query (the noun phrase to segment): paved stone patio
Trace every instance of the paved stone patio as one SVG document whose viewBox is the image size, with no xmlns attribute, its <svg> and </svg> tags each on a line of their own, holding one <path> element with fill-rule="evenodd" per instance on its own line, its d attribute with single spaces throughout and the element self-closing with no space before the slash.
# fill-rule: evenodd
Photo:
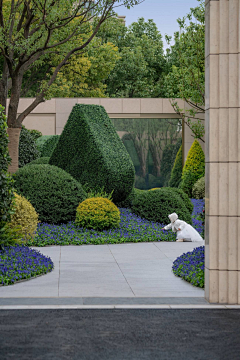
<svg viewBox="0 0 240 360">
<path fill-rule="evenodd" d="M 179 298 L 180 302 L 186 304 L 190 303 L 205 304 L 204 290 L 193 286 L 174 275 L 171 270 L 173 260 L 184 252 L 190 251 L 204 243 L 179 243 L 155 242 L 153 243 L 137 243 L 106 245 L 58 246 L 35 248 L 45 255 L 50 256 L 54 262 L 55 268 L 51 273 L 34 279 L 9 286 L 0 288 L 0 305 L 14 303 L 25 304 L 23 297 L 34 300 L 41 299 L 40 303 L 57 304 L 109 304 L 113 303 L 128 304 L 147 304 L 180 303 L 175 301 L 171 302 L 172 298 Z"/>
</svg>

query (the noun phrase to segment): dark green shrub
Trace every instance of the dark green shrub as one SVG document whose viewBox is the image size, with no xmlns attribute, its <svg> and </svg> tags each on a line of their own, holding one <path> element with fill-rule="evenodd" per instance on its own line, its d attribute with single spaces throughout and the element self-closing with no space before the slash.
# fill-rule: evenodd
<svg viewBox="0 0 240 360">
<path fill-rule="evenodd" d="M 38 149 L 40 153 L 41 155 L 42 149 L 46 141 L 54 136 L 55 135 L 44 135 L 40 137 L 36 140 L 37 149 Z"/>
<path fill-rule="evenodd" d="M 9 236 L 7 236 L 6 228 L 6 224 L 10 221 L 13 210 L 14 189 L 13 186 L 14 182 L 11 176 L 8 172 L 8 167 L 11 162 L 11 159 L 9 155 L 8 147 L 8 143 L 7 124 L 6 117 L 4 114 L 4 109 L 0 104 L 0 239 L 1 237 L 0 246 L 1 249 L 4 245 L 8 245 Z"/>
<path fill-rule="evenodd" d="M 124 201 L 130 193 L 132 189 L 134 181 L 134 167 L 130 157 L 125 147 L 119 137 L 114 127 L 105 110 L 102 106 L 92 105 L 76 104 L 73 109 L 57 144 L 50 159 L 49 164 L 58 166 L 66 171 L 83 184 L 88 183 L 91 188 L 103 188 L 109 195 L 113 190 L 113 201 Z"/>
<path fill-rule="evenodd" d="M 31 130 L 26 129 L 22 124 L 22 128 L 20 133 L 19 144 L 19 168 L 20 168 L 34 160 L 40 157 L 40 154 L 37 148 L 37 146 L 35 140 L 35 135 L 31 135 Z"/>
<path fill-rule="evenodd" d="M 29 130 L 29 131 L 32 136 L 32 138 L 36 141 L 40 136 L 41 138 L 42 134 L 40 131 L 33 129 Z"/>
<path fill-rule="evenodd" d="M 139 216 L 148 220 L 161 223 L 162 224 L 167 224 L 170 222 L 168 216 L 170 213 L 176 212 L 180 219 L 192 224 L 191 214 L 186 207 L 184 202 L 180 196 L 175 192 L 170 189 L 162 188 L 163 189 L 143 192 L 138 194 L 133 201 L 132 206 L 132 211 Z"/>
<path fill-rule="evenodd" d="M 191 215 L 194 207 L 192 203 L 190 198 L 188 196 L 183 190 L 176 188 L 165 188 L 167 189 L 171 189 L 169 190 L 173 191 L 179 195 L 184 202 L 186 207 L 190 213 Z"/>
<path fill-rule="evenodd" d="M 40 165 L 36 165 L 26 166 L 18 170 L 15 175 L 15 185 L 18 194 L 22 195 L 28 199 L 39 215 L 39 219 L 41 222 L 54 223 L 54 224 L 61 223 L 65 223 L 72 220 L 75 220 L 76 210 L 79 203 L 86 199 L 86 194 L 83 190 L 81 184 L 75 180 L 72 176 L 61 169 L 57 167 L 44 164 Z"/>
<path fill-rule="evenodd" d="M 192 192 L 193 194 L 193 198 L 197 199 L 201 199 L 205 198 L 205 177 L 200 178 L 195 184 L 194 184 Z"/>
<path fill-rule="evenodd" d="M 194 141 L 188 153 L 186 162 L 183 169 L 182 177 L 180 187 L 189 197 L 192 197 L 192 190 L 193 186 L 196 182 L 199 179 L 205 175 L 205 156 L 203 151 L 200 145 L 197 140 L 194 140 Z"/>
<path fill-rule="evenodd" d="M 41 157 L 37 159 L 32 161 L 25 166 L 31 165 L 40 164 L 48 164 L 49 162 L 50 157 Z"/>
<path fill-rule="evenodd" d="M 174 164 L 172 169 L 170 178 L 169 182 L 169 186 L 172 187 L 178 188 L 179 185 L 181 181 L 182 173 L 182 145 L 181 145 L 177 153 Z"/>
<path fill-rule="evenodd" d="M 147 188 L 146 182 L 144 178 L 137 175 L 135 177 L 135 188 L 143 190 L 146 190 Z"/>
<path fill-rule="evenodd" d="M 60 135 L 53 135 L 47 139 L 46 140 L 42 145 L 41 150 L 41 157 L 51 157 L 52 154 L 59 140 Z"/>
<path fill-rule="evenodd" d="M 121 202 L 118 202 L 114 204 L 119 208 L 127 208 L 131 209 L 132 203 L 135 198 L 140 194 L 147 191 L 148 190 L 143 190 L 135 188 L 133 188 L 132 191 L 128 197 L 128 198 Z"/>
</svg>

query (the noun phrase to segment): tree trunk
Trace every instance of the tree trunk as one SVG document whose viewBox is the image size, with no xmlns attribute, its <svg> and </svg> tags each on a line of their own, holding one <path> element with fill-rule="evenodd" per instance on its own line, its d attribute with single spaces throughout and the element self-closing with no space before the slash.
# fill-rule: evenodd
<svg viewBox="0 0 240 360">
<path fill-rule="evenodd" d="M 8 128 L 7 130 L 9 137 L 9 145 L 8 143 L 9 154 L 12 160 L 10 166 L 9 164 L 8 170 L 11 174 L 16 172 L 18 169 L 19 144 L 19 140 L 21 128 Z"/>
</svg>

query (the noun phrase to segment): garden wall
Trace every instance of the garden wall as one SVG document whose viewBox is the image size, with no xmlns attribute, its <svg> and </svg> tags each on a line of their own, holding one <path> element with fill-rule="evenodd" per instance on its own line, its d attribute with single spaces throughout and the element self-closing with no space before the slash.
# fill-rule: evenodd
<svg viewBox="0 0 240 360">
<path fill-rule="evenodd" d="M 43 135 L 50 135 L 61 134 L 73 106 L 77 103 L 102 105 L 106 110 L 110 118 L 117 119 L 177 119 L 178 117 L 170 103 L 169 99 L 155 98 L 136 98 L 132 99 L 128 98 L 120 98 L 116 99 L 108 98 L 54 98 L 37 106 L 26 118 L 23 123 L 28 129 L 36 129 L 42 132 Z M 185 161 L 189 150 L 194 139 L 191 132 L 187 126 L 184 126 L 182 131 L 183 141 L 183 161 Z M 21 98 L 19 104 L 18 113 L 23 111 L 33 102 L 34 98 Z M 181 99 L 178 103 L 181 109 L 186 106 Z M 204 151 L 204 143 L 202 146 Z"/>
</svg>

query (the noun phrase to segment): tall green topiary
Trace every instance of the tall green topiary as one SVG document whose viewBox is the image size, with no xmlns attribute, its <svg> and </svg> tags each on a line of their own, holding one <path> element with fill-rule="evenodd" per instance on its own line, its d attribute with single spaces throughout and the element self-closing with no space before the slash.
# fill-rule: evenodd
<svg viewBox="0 0 240 360">
<path fill-rule="evenodd" d="M 35 132 L 32 133 L 32 130 L 30 130 L 26 129 L 26 127 L 22 125 L 22 128 L 20 133 L 19 144 L 19 168 L 23 167 L 24 166 L 34 160 L 40 157 L 40 154 L 37 148 L 36 141 L 35 142 L 36 136 Z"/>
<path fill-rule="evenodd" d="M 182 178 L 181 185 L 180 183 L 180 188 L 190 197 L 192 197 L 192 190 L 193 186 L 196 182 L 199 179 L 205 175 L 205 156 L 203 151 L 200 145 L 197 140 L 194 140 L 194 141 L 188 153 L 187 159 L 183 169 Z"/>
<path fill-rule="evenodd" d="M 182 145 L 181 145 L 177 153 L 174 164 L 172 169 L 170 178 L 169 182 L 169 186 L 171 187 L 178 188 L 179 185 L 181 181 L 182 173 Z"/>
<path fill-rule="evenodd" d="M 69 174 L 63 170 L 55 166 L 51 166 L 47 164 L 40 164 L 38 165 L 33 165 L 25 166 L 17 171 L 14 176 L 15 180 L 15 185 L 18 194 L 23 196 L 29 200 L 39 215 L 39 220 L 42 222 L 57 224 L 75 220 L 76 210 L 79 204 L 86 199 L 86 195 L 80 183 Z"/>
<path fill-rule="evenodd" d="M 108 193 L 113 192 L 113 201 L 124 201 L 131 192 L 134 182 L 134 167 L 131 159 L 125 147 L 119 137 L 114 127 L 105 110 L 102 106 L 77 104 L 73 108 L 73 109 L 57 144 L 50 159 L 49 164 L 58 166 L 66 171 L 82 184 L 87 183 L 90 188 L 103 188 Z"/>
<path fill-rule="evenodd" d="M 176 155 L 180 147 L 182 142 L 182 138 L 179 138 L 175 144 L 169 144 L 164 148 L 161 163 L 161 170 L 160 168 L 161 179 L 162 185 L 167 186 L 169 182 L 172 168 L 173 168 Z"/>
</svg>

